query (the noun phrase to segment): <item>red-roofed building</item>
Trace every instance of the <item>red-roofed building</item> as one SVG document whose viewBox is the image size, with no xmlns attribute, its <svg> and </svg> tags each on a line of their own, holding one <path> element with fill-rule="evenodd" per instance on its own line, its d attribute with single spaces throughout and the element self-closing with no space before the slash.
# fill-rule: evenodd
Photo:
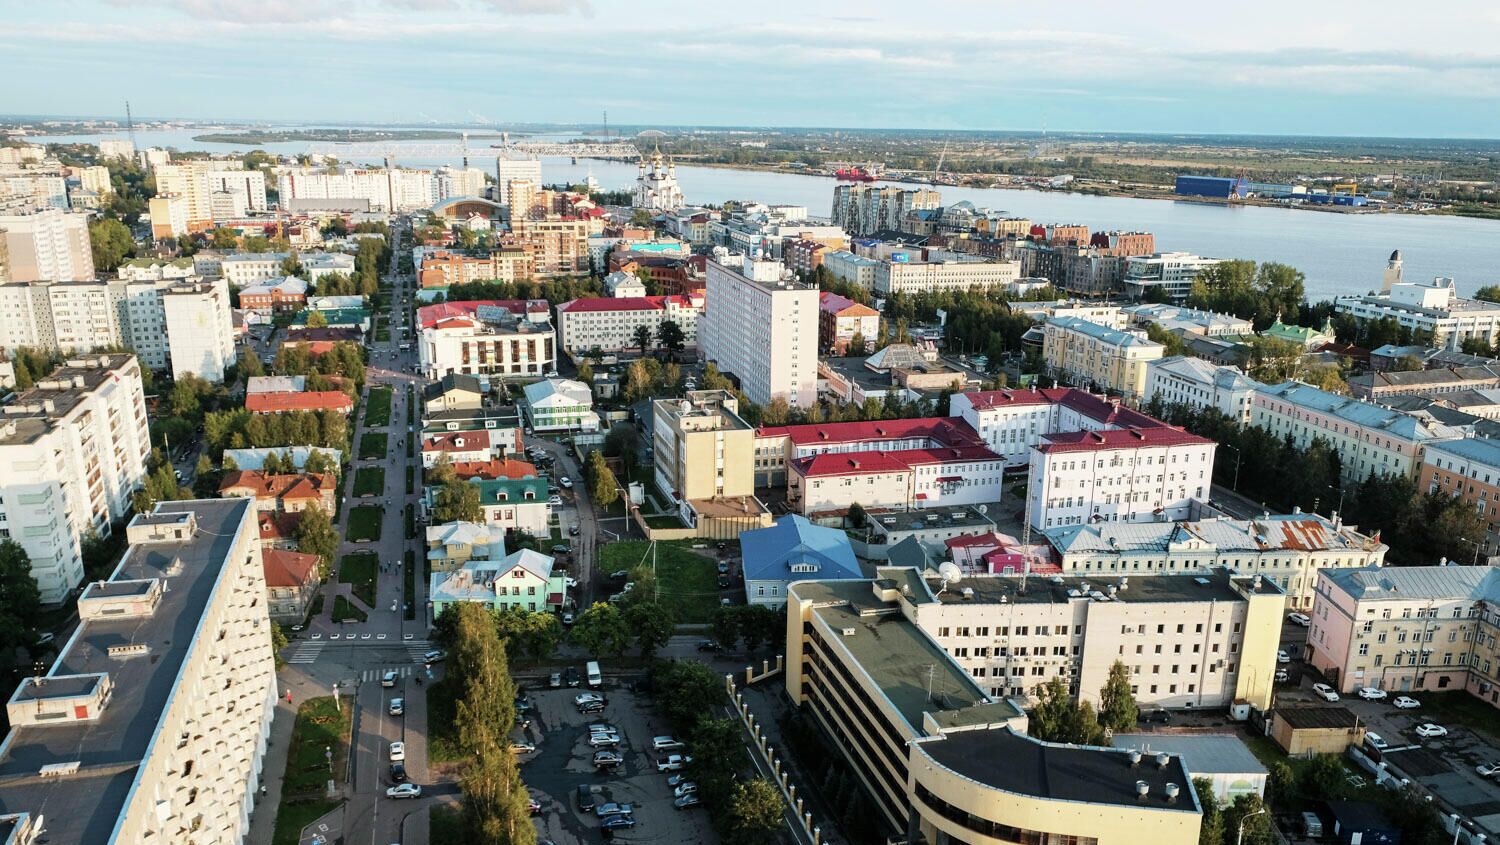
<svg viewBox="0 0 1500 845">
<path fill-rule="evenodd" d="M 480 461 L 455 461 L 452 465 L 457 477 L 465 480 L 474 479 L 482 480 L 511 479 L 521 479 L 538 476 L 538 471 L 532 463 L 514 459 L 505 458 Z"/>
<path fill-rule="evenodd" d="M 256 393 L 247 395 L 245 405 L 246 409 L 255 414 L 267 414 L 297 411 L 321 411 L 330 410 L 345 414 L 352 412 L 353 406 L 353 399 L 341 391 L 304 391 L 300 392 L 278 392 Z"/>
<path fill-rule="evenodd" d="M 978 391 L 956 394 L 951 399 L 949 411 L 953 417 L 962 418 L 990 448 L 1005 457 L 1009 468 L 1019 468 L 1027 463 L 1030 450 L 1047 435 L 1062 432 L 1105 430 L 1119 428 L 1142 429 L 1165 426 L 1163 422 L 1121 405 L 1117 402 L 1076 388 Z"/>
<path fill-rule="evenodd" d="M 493 446 L 489 432 L 483 429 L 425 434 L 421 445 L 423 469 L 432 468 L 445 454 L 450 462 L 488 462 L 493 456 Z"/>
<path fill-rule="evenodd" d="M 696 345 L 698 319 L 703 312 L 704 298 L 701 290 L 684 295 L 629 297 L 600 297 L 576 299 L 559 305 L 557 309 L 559 341 L 563 349 L 571 351 L 587 351 L 596 348 L 607 353 L 637 348 L 635 333 L 641 326 L 650 330 L 653 345 L 657 344 L 661 325 L 670 319 L 682 330 L 684 347 Z"/>
<path fill-rule="evenodd" d="M 320 558 L 316 555 L 286 550 L 263 548 L 261 553 L 267 592 L 267 607 L 271 621 L 286 624 L 301 624 L 306 620 L 307 612 L 320 583 Z"/>
<path fill-rule="evenodd" d="M 330 516 L 335 512 L 338 477 L 331 473 L 272 474 L 260 471 L 235 470 L 224 475 L 219 488 L 220 495 L 226 497 L 233 496 L 255 498 L 257 510 L 263 513 L 285 512 L 297 513 L 314 504 L 318 505 Z"/>
<path fill-rule="evenodd" d="M 755 432 L 755 469 L 758 485 L 768 486 L 783 483 L 789 461 L 825 453 L 882 451 L 983 445 L 983 440 L 962 420 L 950 416 L 907 419 L 762 427 Z"/>
<path fill-rule="evenodd" d="M 555 335 L 551 325 L 550 307 L 546 300 L 485 300 L 441 303 L 418 308 L 417 318 L 420 328 L 418 346 L 421 373 L 433 381 L 451 374 L 489 375 L 501 378 L 536 379 L 554 370 L 556 365 Z"/>
<path fill-rule="evenodd" d="M 260 540 L 262 549 L 286 549 L 295 550 L 297 546 L 296 532 L 300 521 L 300 512 L 292 513 L 281 511 L 263 511 L 257 514 L 257 518 Z"/>
<path fill-rule="evenodd" d="M 803 515 L 845 511 L 856 502 L 866 509 L 915 509 L 996 502 L 1001 498 L 1004 464 L 1002 459 L 982 444 L 953 447 L 826 452 L 792 460 L 788 465 L 787 505 Z"/>
<path fill-rule="evenodd" d="M 819 328 L 819 348 L 840 356 L 847 353 L 850 341 L 857 335 L 868 344 L 873 344 L 879 333 L 879 312 L 870 307 L 829 291 L 820 293 Z"/>
<path fill-rule="evenodd" d="M 1041 530 L 1099 522 L 1171 522 L 1191 519 L 1194 501 L 1208 499 L 1217 443 L 1160 422 L 1154 427 L 1075 431 L 1045 435 L 1030 454 L 1029 518 L 1033 528 Z"/>
</svg>

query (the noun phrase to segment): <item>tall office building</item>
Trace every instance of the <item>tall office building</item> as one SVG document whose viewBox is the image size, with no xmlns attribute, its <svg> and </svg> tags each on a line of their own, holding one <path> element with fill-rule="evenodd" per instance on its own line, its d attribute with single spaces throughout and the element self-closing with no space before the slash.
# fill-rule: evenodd
<svg viewBox="0 0 1500 845">
<path fill-rule="evenodd" d="M 163 502 L 152 513 L 135 516 L 126 530 L 130 546 L 110 579 L 89 584 L 78 600 L 79 627 L 46 675 L 26 678 L 6 704 L 12 729 L 0 747 L 0 806 L 14 841 L 29 842 L 44 828 L 50 842 L 107 845 L 177 842 L 198 845 L 239 845 L 247 834 L 275 703 L 275 669 L 253 501 L 245 499 Z"/>
<path fill-rule="evenodd" d="M 542 185 L 541 162 L 537 159 L 518 159 L 499 157 L 496 163 L 497 196 L 496 201 L 502 205 L 509 206 L 511 201 L 510 182 L 521 181 L 529 182 L 535 189 Z"/>
<path fill-rule="evenodd" d="M 140 367 L 134 355 L 111 354 L 70 361 L 0 409 L 0 537 L 14 540 L 25 548 L 44 603 L 60 603 L 82 580 L 81 542 L 90 532 L 108 537 L 112 522 L 125 516 L 131 493 L 143 482 L 150 445 Z"/>
<path fill-rule="evenodd" d="M 908 211 L 937 209 L 942 200 L 938 191 L 922 189 L 911 190 L 893 187 L 882 187 L 866 184 L 840 184 L 835 187 L 831 217 L 833 223 L 856 235 L 867 235 L 883 230 L 900 230 Z"/>
<path fill-rule="evenodd" d="M 95 274 L 88 228 L 88 214 L 47 209 L 31 213 L 0 214 L 0 229 L 4 234 L 10 282 L 42 281 L 70 281 L 93 279 Z"/>
<path fill-rule="evenodd" d="M 284 208 L 289 201 L 303 199 L 335 200 L 342 199 L 367 200 L 373 209 L 388 211 L 406 211 L 429 207 L 435 203 L 435 180 L 432 172 L 428 170 L 343 168 L 329 172 L 319 169 L 305 168 L 282 169 L 278 178 L 279 200 Z"/>
<path fill-rule="evenodd" d="M 793 407 L 806 408 L 816 402 L 819 312 L 820 293 L 816 287 L 799 283 L 780 262 L 745 255 L 739 268 L 709 260 L 704 312 L 699 323 L 698 340 L 705 359 L 715 361 L 720 370 L 733 373 L 752 402 L 763 405 L 780 395 Z"/>
<path fill-rule="evenodd" d="M 158 196 L 176 196 L 183 204 L 179 216 L 185 219 L 187 231 L 198 231 L 211 227 L 215 221 L 236 215 L 228 214 L 221 218 L 214 216 L 215 194 L 227 194 L 239 197 L 238 202 L 225 203 L 223 199 L 218 200 L 222 210 L 266 210 L 267 204 L 264 176 L 259 170 L 245 170 L 238 160 L 193 160 L 154 167 Z M 157 210 L 153 207 L 153 229 L 158 230 L 160 223 L 156 219 Z"/>
</svg>

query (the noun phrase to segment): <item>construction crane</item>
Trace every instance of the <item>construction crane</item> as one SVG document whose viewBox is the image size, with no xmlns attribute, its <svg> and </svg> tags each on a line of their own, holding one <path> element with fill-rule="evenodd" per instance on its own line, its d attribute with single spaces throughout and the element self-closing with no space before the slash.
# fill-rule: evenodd
<svg viewBox="0 0 1500 845">
<path fill-rule="evenodd" d="M 133 150 L 137 147 L 135 131 L 134 130 L 130 104 L 128 100 L 125 102 L 127 133 Z"/>
<path fill-rule="evenodd" d="M 949 142 L 945 140 L 944 146 L 942 150 L 933 175 L 932 184 L 935 186 L 939 184 L 940 173 L 948 150 Z"/>
</svg>

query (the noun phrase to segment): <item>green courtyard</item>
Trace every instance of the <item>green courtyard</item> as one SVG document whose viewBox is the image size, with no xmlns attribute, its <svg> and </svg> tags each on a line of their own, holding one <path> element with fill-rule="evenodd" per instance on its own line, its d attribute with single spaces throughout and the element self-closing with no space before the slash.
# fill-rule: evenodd
<svg viewBox="0 0 1500 845">
<path fill-rule="evenodd" d="M 373 608 L 376 601 L 376 582 L 379 565 L 379 556 L 373 552 L 360 552 L 344 556 L 339 563 L 339 581 L 350 584 L 352 593 L 367 606 Z"/>
<path fill-rule="evenodd" d="M 365 409 L 365 419 L 364 423 L 367 428 L 387 426 L 390 421 L 393 390 L 389 387 L 371 387 Z"/>
<path fill-rule="evenodd" d="M 381 507 L 371 506 L 354 507 L 350 512 L 347 523 L 346 539 L 351 542 L 377 541 L 381 535 L 384 512 Z"/>
<path fill-rule="evenodd" d="M 386 433 L 371 432 L 363 435 L 360 440 L 359 447 L 359 459 L 378 459 L 387 455 L 388 437 Z"/>
<path fill-rule="evenodd" d="M 657 542 L 656 573 L 660 601 L 677 610 L 679 623 L 708 623 L 719 603 L 716 561 L 690 550 L 688 541 L 676 542 Z M 598 570 L 606 574 L 619 570 L 650 572 L 652 564 L 648 550 L 651 543 L 644 541 L 623 541 L 601 546 Z"/>
</svg>

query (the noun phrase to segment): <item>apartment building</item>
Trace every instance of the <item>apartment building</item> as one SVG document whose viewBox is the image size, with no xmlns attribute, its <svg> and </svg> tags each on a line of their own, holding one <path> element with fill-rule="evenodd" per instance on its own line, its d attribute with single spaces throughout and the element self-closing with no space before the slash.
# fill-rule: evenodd
<svg viewBox="0 0 1500 845">
<path fill-rule="evenodd" d="M 1074 318 L 1123 331 L 1127 326 L 1129 321 L 1123 307 L 1117 304 L 1107 303 L 1095 303 L 1074 299 L 1063 299 L 1054 301 L 1030 302 L 1018 302 L 1011 304 L 1014 310 L 1037 322 L 1045 322 L 1050 319 Z"/>
<path fill-rule="evenodd" d="M 590 386 L 575 380 L 556 378 L 548 378 L 525 386 L 523 391 L 525 399 L 524 408 L 532 431 L 597 431 L 600 427 L 599 415 L 592 410 L 592 393 Z"/>
<path fill-rule="evenodd" d="M 910 211 L 936 209 L 941 205 L 940 193 L 934 190 L 918 189 L 910 190 L 894 187 L 883 187 L 867 184 L 837 184 L 834 189 L 831 218 L 832 223 L 855 235 L 870 235 L 882 230 L 898 231 Z"/>
<path fill-rule="evenodd" d="M 684 346 L 691 348 L 697 344 L 699 321 L 704 310 L 705 296 L 701 291 L 684 295 L 627 297 L 623 296 L 580 298 L 557 305 L 557 327 L 562 348 L 572 353 L 585 353 L 596 349 L 605 352 L 618 352 L 640 348 L 635 333 L 642 327 L 649 329 L 652 346 L 659 345 L 661 326 L 667 322 L 675 323 L 682 331 Z"/>
<path fill-rule="evenodd" d="M 1206 269 L 1220 263 L 1223 259 L 1207 258 L 1184 252 L 1157 252 L 1147 255 L 1136 254 L 1126 257 L 1123 282 L 1125 295 L 1133 299 L 1144 299 L 1158 289 L 1171 302 L 1180 304 L 1186 300 L 1191 291 L 1193 281 Z"/>
<path fill-rule="evenodd" d="M 187 375 L 194 375 L 215 383 L 221 382 L 227 369 L 236 363 L 235 332 L 227 282 L 219 279 L 156 286 L 155 294 L 160 303 L 161 327 L 165 333 L 166 348 L 174 379 Z M 129 343 L 159 348 L 151 327 L 140 327 L 133 317 L 129 324 Z M 150 300 L 143 292 L 142 299 Z"/>
<path fill-rule="evenodd" d="M 1291 381 L 1257 390 L 1253 400 L 1251 424 L 1263 428 L 1279 438 L 1288 436 L 1297 447 L 1306 449 L 1315 438 L 1323 440 L 1340 458 L 1343 480 L 1357 483 L 1373 473 L 1379 475 L 1401 474 L 1413 479 L 1418 477 L 1426 447 L 1433 443 L 1469 436 L 1465 429 L 1440 423 L 1430 418 L 1421 418 L 1321 390 L 1300 382 Z"/>
<path fill-rule="evenodd" d="M 4 263 L 8 269 L 8 281 L 21 283 L 36 281 L 55 282 L 92 280 L 95 274 L 88 228 L 89 214 L 52 208 L 24 213 L 0 213 L 0 240 L 4 241 Z"/>
<path fill-rule="evenodd" d="M 846 250 L 824 251 L 822 264 L 834 278 L 859 286 L 867 290 L 874 290 L 876 272 L 881 263 L 879 260 L 858 255 Z"/>
<path fill-rule="evenodd" d="M 1432 443 L 1426 447 L 1417 478 L 1418 491 L 1457 497 L 1473 507 L 1486 526 L 1486 538 L 1467 538 L 1475 547 L 1474 564 L 1481 553 L 1491 556 L 1500 548 L 1500 442 L 1490 438 L 1467 438 Z"/>
<path fill-rule="evenodd" d="M 932 592 L 915 569 L 882 568 L 874 580 L 797 581 L 788 586 L 786 689 L 792 701 L 819 725 L 873 803 L 882 833 L 907 837 L 913 831 L 929 842 L 1072 842 L 1081 845 L 1122 845 L 1147 841 L 1167 845 L 1190 845 L 1197 842 L 1202 814 L 1187 771 L 1177 756 L 1143 764 L 1127 750 L 1055 745 L 1025 737 L 1026 715 L 1016 702 L 990 694 L 918 622 L 920 607 L 932 604 Z"/>
<path fill-rule="evenodd" d="M 1189 519 L 1194 503 L 1208 498 L 1217 443 L 1175 427 L 1157 426 L 1148 428 L 1083 431 L 1049 434 L 1031 451 L 1027 507 L 1029 524 L 1036 530 L 1089 523 L 1124 522 L 1169 522 Z"/>
<path fill-rule="evenodd" d="M 1358 399 L 1379 401 L 1401 396 L 1416 396 L 1435 399 L 1441 399 L 1454 394 L 1500 388 L 1500 365 L 1481 364 L 1473 366 L 1441 366 L 1430 369 L 1411 371 L 1385 371 L 1364 373 L 1351 377 L 1348 381 L 1352 395 Z"/>
<path fill-rule="evenodd" d="M 594 231 L 596 224 L 588 218 L 572 215 L 550 214 L 540 218 L 518 218 L 512 220 L 510 234 L 503 239 L 503 245 L 520 247 L 528 257 L 532 275 L 541 276 L 587 274 L 590 268 L 587 239 Z"/>
<path fill-rule="evenodd" d="M 847 512 L 855 503 L 867 510 L 908 510 L 1000 502 L 1003 490 L 1004 459 L 982 445 L 957 447 L 826 453 L 795 459 L 787 463 L 787 508 L 806 516 Z"/>
<path fill-rule="evenodd" d="M 1076 388 L 1051 388 L 1036 390 L 1017 390 L 973 391 L 956 394 L 950 399 L 950 417 L 960 418 L 989 448 L 1002 456 L 1011 470 L 1029 464 L 1031 451 L 1043 443 L 1046 436 L 1067 432 L 1085 432 L 1162 427 L 1165 423 L 1106 398 Z"/>
<path fill-rule="evenodd" d="M 0 285 L 0 312 L 6 316 L 0 323 L 0 348 L 11 352 L 19 347 L 29 347 L 71 354 L 119 344 L 122 340 L 117 309 L 108 284 L 100 282 L 17 282 Z"/>
<path fill-rule="evenodd" d="M 417 268 L 418 284 L 423 288 L 446 288 L 453 285 L 487 281 L 514 282 L 528 280 L 532 274 L 531 253 L 519 247 L 494 248 L 484 255 L 475 255 L 439 250 L 423 253 Z"/>
<path fill-rule="evenodd" d="M 1090 523 L 1046 531 L 1063 574 L 1091 577 L 1179 575 L 1197 575 L 1224 566 L 1239 574 L 1263 576 L 1274 581 L 1287 595 L 1288 609 L 1305 610 L 1313 606 L 1318 571 L 1382 565 L 1387 547 L 1379 541 L 1378 534 L 1364 535 L 1339 520 L 1295 511 L 1291 514 L 1264 514 L 1253 521 L 1218 518 L 1182 522 L 1126 523 Z"/>
<path fill-rule="evenodd" d="M 549 306 L 545 300 L 485 300 L 439 304 L 420 308 L 417 313 L 419 361 L 423 376 L 434 381 L 450 374 L 485 374 L 505 378 L 541 377 L 556 369 L 555 335 L 550 322 Z"/>
<path fill-rule="evenodd" d="M 332 170 L 304 167 L 283 169 L 278 176 L 278 199 L 285 207 L 291 200 L 366 200 L 373 211 L 404 212 L 431 207 L 436 201 L 436 183 L 431 171 L 402 169 L 369 169 L 345 167 Z"/>
<path fill-rule="evenodd" d="M 1448 565 L 1331 570 L 1320 573 L 1307 644 L 1309 662 L 1339 691 L 1348 693 L 1364 686 L 1396 693 L 1463 690 L 1492 705 L 1500 706 L 1500 572 L 1493 568 Z"/>
<path fill-rule="evenodd" d="M 267 547 L 265 530 L 261 532 L 262 547 L 261 552 L 262 566 L 267 592 L 267 611 L 272 622 L 290 625 L 300 625 L 306 623 L 311 605 L 321 583 L 320 576 L 321 560 L 319 556 L 283 548 Z M 271 527 L 279 534 L 282 523 L 274 519 L 258 519 L 257 524 Z"/>
<path fill-rule="evenodd" d="M 1460 350 L 1465 340 L 1474 340 L 1492 346 L 1500 337 L 1500 304 L 1458 296 L 1455 281 L 1450 278 L 1436 278 L 1430 283 L 1395 283 L 1379 294 L 1337 297 L 1334 308 L 1340 313 L 1348 314 L 1360 323 L 1389 319 L 1416 333 L 1422 333 L 1429 337 L 1428 345 L 1449 350 Z"/>
<path fill-rule="evenodd" d="M 332 516 L 336 512 L 339 478 L 333 473 L 270 473 L 254 470 L 235 470 L 226 473 L 219 484 L 220 497 L 242 497 L 254 499 L 257 511 L 299 513 L 315 505 L 322 509 L 325 514 Z"/>
<path fill-rule="evenodd" d="M 457 168 L 449 166 L 442 166 L 435 172 L 435 199 L 439 202 L 450 199 L 464 197 L 482 197 L 487 185 L 485 172 L 477 168 Z"/>
<path fill-rule="evenodd" d="M 1203 359 L 1189 356 L 1171 356 L 1148 363 L 1147 378 L 1142 402 L 1150 402 L 1157 399 L 1167 405 L 1182 405 L 1199 410 L 1211 408 L 1243 425 L 1250 424 L 1254 393 L 1260 385 L 1236 367 L 1215 365 Z"/>
<path fill-rule="evenodd" d="M 286 275 L 282 264 L 294 253 L 282 252 L 264 253 L 236 253 L 221 257 L 219 273 L 233 288 L 243 288 Z M 355 256 L 341 253 L 309 252 L 295 255 L 306 274 L 310 283 L 315 283 L 325 276 L 334 273 L 352 276 L 355 271 Z"/>
<path fill-rule="evenodd" d="M 709 499 L 719 496 L 728 497 L 753 496 L 755 486 L 752 468 L 756 438 L 756 431 L 738 415 L 738 401 L 730 391 L 705 391 L 688 391 L 683 399 L 654 400 L 652 433 L 657 486 L 676 500 Z"/>
<path fill-rule="evenodd" d="M 879 336 L 880 313 L 874 309 L 832 292 L 822 291 L 819 298 L 819 348 L 840 355 L 846 354 L 851 340 L 858 337 L 868 344 L 874 344 Z"/>
<path fill-rule="evenodd" d="M 806 239 L 787 240 L 782 246 L 782 261 L 791 272 L 807 275 L 815 272 L 818 267 L 822 266 L 826 257 L 837 249 L 821 241 Z"/>
<path fill-rule="evenodd" d="M 744 255 L 737 267 L 714 260 L 708 261 L 704 311 L 700 321 L 698 344 L 705 360 L 714 361 L 721 371 L 733 373 L 751 401 L 764 406 L 779 395 L 793 408 L 809 408 L 817 399 L 818 315 L 819 290 L 795 281 L 780 263 Z"/>
<path fill-rule="evenodd" d="M 266 591 L 253 508 L 245 500 L 162 501 L 152 513 L 135 515 L 126 530 L 129 547 L 110 578 L 90 583 L 78 599 L 79 626 L 46 674 L 25 678 L 6 703 L 11 729 L 0 748 L 0 767 L 5 809 L 17 825 L 45 827 L 49 842 L 111 845 L 186 840 L 202 845 L 238 845 L 248 834 L 277 694 Z"/>
<path fill-rule="evenodd" d="M 1145 338 L 1144 333 L 1119 330 L 1076 318 L 1049 318 L 1043 326 L 1043 359 L 1047 367 L 1060 377 L 1076 384 L 1094 384 L 1106 391 L 1122 394 L 1127 400 L 1137 401 L 1144 395 L 1148 363 L 1164 356 L 1165 346 Z"/>
<path fill-rule="evenodd" d="M 520 159 L 501 156 L 496 160 L 496 199 L 499 204 L 507 206 L 511 205 L 510 186 L 511 182 L 525 182 L 533 186 L 542 185 L 541 164 L 539 159 Z"/>
<path fill-rule="evenodd" d="M 20 170 L 9 168 L 0 171 L 0 205 L 15 207 L 70 209 L 70 204 L 66 180 L 58 168 L 46 167 L 39 169 L 26 169 Z"/>
<path fill-rule="evenodd" d="M 260 170 L 246 170 L 238 159 L 185 160 L 153 168 L 158 196 L 174 196 L 182 203 L 180 216 L 185 220 L 186 231 L 201 231 L 212 227 L 214 223 L 240 216 L 249 211 L 265 211 L 268 207 L 264 176 Z M 233 212 L 222 217 L 215 217 L 216 196 L 220 211 Z M 153 205 L 153 229 L 160 225 Z"/>
<path fill-rule="evenodd" d="M 883 260 L 875 265 L 873 289 L 883 297 L 897 293 L 910 294 L 934 292 L 983 291 L 998 287 L 1006 288 L 1020 277 L 1020 262 L 1010 261 L 961 260 L 915 262 Z"/>
<path fill-rule="evenodd" d="M 1230 315 L 1172 305 L 1155 303 L 1137 305 L 1123 308 L 1122 312 L 1131 325 L 1142 327 L 1153 325 L 1180 336 L 1195 335 L 1210 337 L 1248 336 L 1254 333 L 1252 322 Z"/>
<path fill-rule="evenodd" d="M 309 282 L 297 276 L 278 276 L 251 284 L 240 291 L 239 297 L 240 307 L 245 310 L 267 316 L 276 313 L 299 311 L 306 305 Z"/>
<path fill-rule="evenodd" d="M 139 362 L 130 354 L 113 354 L 71 360 L 0 408 L 0 537 L 16 540 L 26 551 L 44 603 L 59 604 L 82 580 L 81 541 L 92 532 L 102 537 L 110 536 L 112 523 L 124 517 L 130 507 L 130 497 L 146 476 L 145 459 L 151 448 Z"/>
<path fill-rule="evenodd" d="M 756 430 L 754 444 L 754 469 L 758 486 L 779 486 L 786 483 L 788 467 L 795 461 L 825 454 L 855 454 L 927 449 L 966 449 L 985 444 L 963 420 L 950 417 L 932 417 L 861 422 L 829 423 L 762 427 Z"/>
</svg>

